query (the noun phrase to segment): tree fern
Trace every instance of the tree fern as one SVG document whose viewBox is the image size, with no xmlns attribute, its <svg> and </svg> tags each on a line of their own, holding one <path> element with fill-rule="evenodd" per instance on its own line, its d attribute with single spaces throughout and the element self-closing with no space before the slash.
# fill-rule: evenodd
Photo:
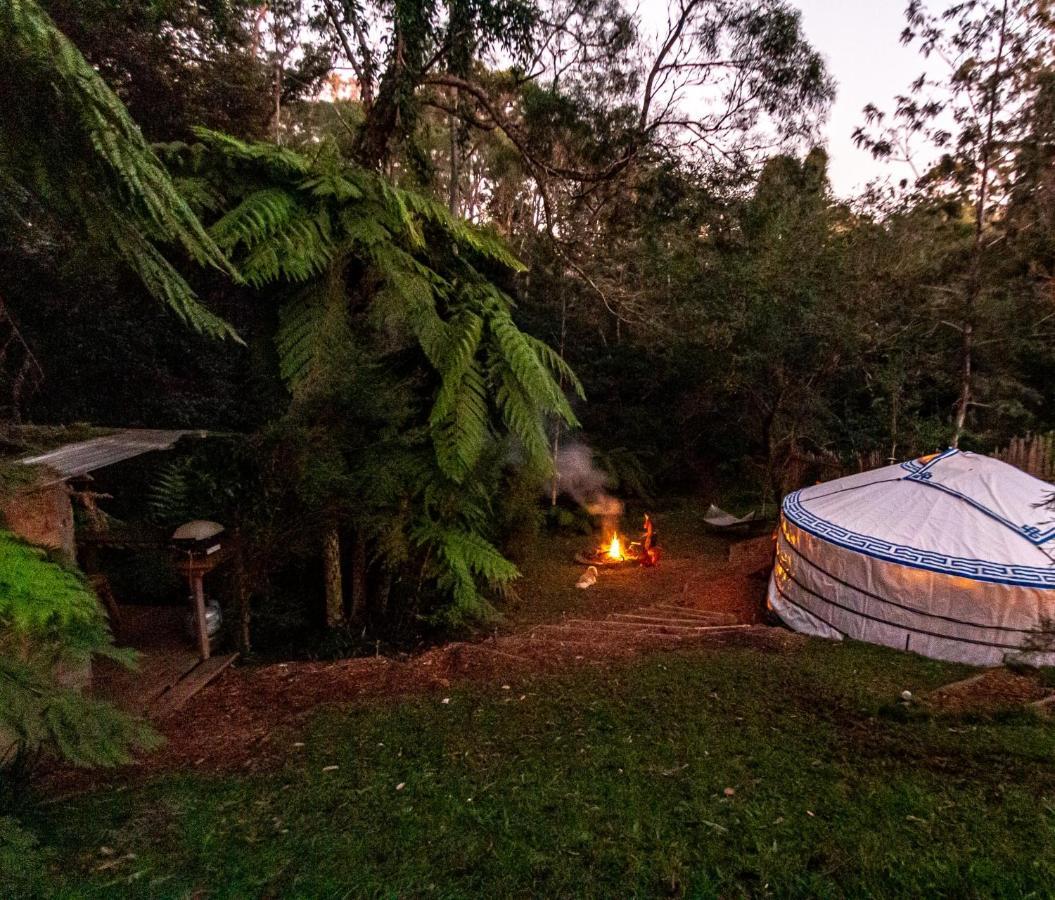
<svg viewBox="0 0 1055 900">
<path fill-rule="evenodd" d="M 237 337 L 230 326 L 202 306 L 191 287 L 154 245 L 153 241 L 177 243 L 193 261 L 234 273 L 216 242 L 209 236 L 128 113 L 124 106 L 35 0 L 4 0 L 0 7 L 0 91 L 4 96 L 5 116 L 0 131 L 0 200 L 29 213 L 20 218 L 32 220 L 39 208 L 60 219 L 77 214 L 84 228 L 115 250 L 141 278 L 147 290 L 198 331 L 221 337 Z"/>
<path fill-rule="evenodd" d="M 366 385 L 343 373 L 365 358 L 387 359 L 408 373 L 418 410 L 410 418 L 431 443 L 431 462 L 410 485 L 392 487 L 386 460 L 367 455 L 353 431 L 367 424 L 347 422 L 345 446 L 356 448 L 344 474 L 329 473 L 334 483 L 355 484 L 360 496 L 349 502 L 350 514 L 362 528 L 373 528 L 364 508 L 389 511 L 389 520 L 411 528 L 409 545 L 426 554 L 434 578 L 460 611 L 486 608 L 479 585 L 497 586 L 515 577 L 515 570 L 487 540 L 489 498 L 475 490 L 483 466 L 505 457 L 509 437 L 518 445 L 518 457 L 541 470 L 551 464 L 544 424 L 549 416 L 574 426 L 575 417 L 560 381 L 581 396 L 579 381 L 554 351 L 519 330 L 513 318 L 513 299 L 495 283 L 524 268 L 494 233 L 452 216 L 444 206 L 339 159 L 322 146 L 310 159 L 293 151 L 199 131 L 206 151 L 182 150 L 188 169 L 226 199 L 223 212 L 209 229 L 218 246 L 231 253 L 251 286 L 272 287 L 282 300 L 276 341 L 282 375 L 291 389 L 297 421 L 332 432 L 334 411 L 343 407 L 340 391 L 362 392 Z M 360 393 L 350 414 L 373 416 L 374 404 Z M 406 518 L 405 509 L 424 509 L 423 518 Z M 371 482 L 356 479 L 359 470 L 375 473 Z M 332 490 L 325 502 L 332 508 L 340 502 Z M 339 392 L 319 401 L 322 389 Z"/>
</svg>

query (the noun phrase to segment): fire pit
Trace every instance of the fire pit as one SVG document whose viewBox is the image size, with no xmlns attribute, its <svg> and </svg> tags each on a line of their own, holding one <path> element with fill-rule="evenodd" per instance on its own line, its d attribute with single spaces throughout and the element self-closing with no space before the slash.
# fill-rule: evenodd
<svg viewBox="0 0 1055 900">
<path fill-rule="evenodd" d="M 575 555 L 575 561 L 581 564 L 601 568 L 618 568 L 638 565 L 648 567 L 656 566 L 661 556 L 654 527 L 650 517 L 644 515 L 643 532 L 639 540 L 628 541 L 614 529 L 601 545 L 589 551 L 583 551 Z"/>
</svg>

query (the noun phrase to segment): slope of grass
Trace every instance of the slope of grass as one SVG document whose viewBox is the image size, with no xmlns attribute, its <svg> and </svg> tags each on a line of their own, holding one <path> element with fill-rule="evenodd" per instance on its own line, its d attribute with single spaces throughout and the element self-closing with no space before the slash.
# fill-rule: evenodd
<svg viewBox="0 0 1055 900">
<path fill-rule="evenodd" d="M 457 690 L 445 702 L 439 697 L 319 714 L 303 734 L 288 734 L 291 762 L 283 771 L 253 776 L 172 775 L 141 786 L 44 806 L 22 821 L 40 843 L 22 853 L 5 852 L 0 833 L 0 883 L 14 884 L 6 895 L 216 897 L 283 896 L 719 896 L 756 895 L 1049 896 L 1055 888 L 1055 728 L 1023 713 L 988 721 L 926 716 L 896 702 L 901 689 L 921 691 L 961 676 L 964 669 L 872 647 L 814 642 L 785 655 L 745 647 L 662 655 L 616 668 Z"/>
</svg>

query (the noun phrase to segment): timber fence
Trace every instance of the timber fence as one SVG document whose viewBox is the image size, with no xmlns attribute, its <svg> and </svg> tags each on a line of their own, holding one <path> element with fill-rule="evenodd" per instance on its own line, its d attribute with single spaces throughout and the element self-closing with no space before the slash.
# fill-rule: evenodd
<svg viewBox="0 0 1055 900">
<path fill-rule="evenodd" d="M 993 456 L 1030 474 L 1045 481 L 1055 481 L 1055 431 L 1044 434 L 1028 435 L 1012 439 L 1008 446 L 995 452 Z"/>
</svg>

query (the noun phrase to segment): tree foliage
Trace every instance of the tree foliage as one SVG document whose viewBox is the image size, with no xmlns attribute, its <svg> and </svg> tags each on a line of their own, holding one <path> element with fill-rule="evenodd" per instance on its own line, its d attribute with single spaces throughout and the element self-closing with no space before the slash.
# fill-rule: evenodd
<svg viewBox="0 0 1055 900">
<path fill-rule="evenodd" d="M 74 216 L 95 242 L 118 255 L 136 272 L 146 289 L 195 329 L 220 337 L 234 337 L 231 327 L 202 306 L 188 282 L 158 248 L 157 243 L 172 242 L 197 263 L 231 271 L 223 255 L 206 232 L 117 97 L 35 0 L 8 0 L 0 10 L 0 115 L 0 211 L 9 225 L 29 229 L 42 219 Z"/>
<path fill-rule="evenodd" d="M 190 233 L 212 256 L 189 253 L 95 148 L 61 79 L 10 98 L 17 141 L 37 147 L 39 166 L 16 168 L 18 228 L 3 237 L 0 290 L 36 356 L 64 369 L 34 408 L 51 417 L 255 429 L 231 460 L 203 460 L 208 479 L 177 466 L 156 489 L 160 514 L 207 513 L 242 532 L 254 603 L 277 606 L 283 577 L 317 594 L 318 562 L 342 553 L 347 605 L 400 617 L 483 607 L 514 574 L 499 552 L 512 501 L 530 507 L 554 439 L 578 419 L 588 440 L 643 486 L 698 492 L 735 480 L 766 496 L 853 467 L 934 449 L 958 434 L 966 446 L 989 450 L 1017 433 L 1055 426 L 1053 279 L 1051 25 L 1045 5 L 1024 0 L 954 3 L 944 15 L 910 3 L 906 39 L 924 50 L 927 75 L 897 100 L 890 116 L 870 107 L 860 138 L 882 158 L 900 157 L 906 140 L 929 147 L 912 179 L 853 198 L 833 197 L 823 151 L 812 148 L 834 85 L 792 4 L 730 0 L 671 0 L 664 15 L 645 17 L 620 0 L 579 0 L 407 3 L 390 0 L 195 4 L 117 0 L 79 5 L 53 0 L 46 6 L 142 119 L 156 101 L 166 110 L 148 123 L 183 197 L 163 201 L 209 224 Z M 137 288 L 101 263 L 96 246 L 56 220 L 75 201 L 76 187 L 132 225 L 249 343 L 236 354 L 132 317 Z M 70 161 L 38 150 L 52 120 L 73 136 Z M 222 257 L 234 259 L 243 283 L 222 274 Z M 71 396 L 82 380 L 101 386 L 94 396 Z M 592 401 L 577 400 L 575 368 Z"/>
<path fill-rule="evenodd" d="M 577 422 L 558 378 L 581 395 L 581 387 L 568 366 L 544 343 L 523 333 L 513 320 L 513 301 L 499 284 L 524 268 L 495 234 L 452 215 L 445 205 L 394 185 L 370 171 L 323 152 L 311 158 L 295 151 L 200 131 L 203 147 L 178 148 L 203 189 L 198 193 L 216 198 L 218 216 L 209 230 L 218 245 L 235 259 L 249 285 L 276 296 L 281 305 L 275 338 L 280 368 L 292 394 L 291 425 L 316 435 L 316 458 L 303 468 L 309 506 L 322 511 L 351 508 L 347 515 L 397 562 L 423 552 L 439 570 L 440 586 L 453 595 L 458 614 L 481 608 L 476 582 L 508 582 L 516 573 L 485 538 L 489 503 L 476 483 L 503 453 L 505 434 L 513 440 L 520 463 L 544 472 L 550 464 L 545 422 L 551 415 L 572 426 Z M 410 503 L 414 515 L 399 515 Z"/>
<path fill-rule="evenodd" d="M 85 671 L 94 657 L 105 656 L 127 665 L 134 661 L 128 652 L 115 649 L 106 620 L 97 600 L 77 573 L 47 560 L 42 552 L 23 543 L 7 531 L 0 531 L 0 764 L 27 764 L 43 752 L 81 766 L 114 765 L 128 761 L 130 748 L 153 746 L 157 741 L 149 730 L 108 704 L 85 697 L 76 687 L 63 683 L 63 677 L 75 680 L 78 671 Z"/>
</svg>

